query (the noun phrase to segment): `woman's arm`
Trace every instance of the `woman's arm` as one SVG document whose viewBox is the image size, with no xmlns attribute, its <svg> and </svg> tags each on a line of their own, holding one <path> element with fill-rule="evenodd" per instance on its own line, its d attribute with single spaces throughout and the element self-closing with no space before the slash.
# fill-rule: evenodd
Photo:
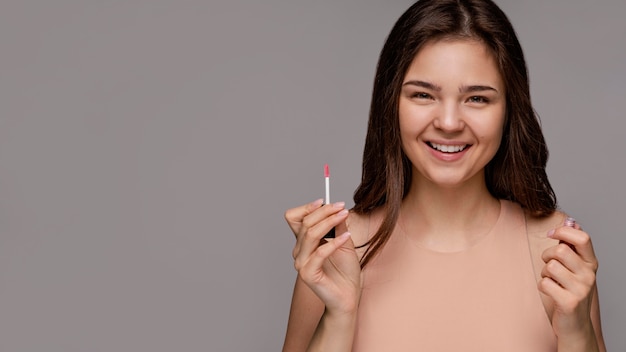
<svg viewBox="0 0 626 352">
<path fill-rule="evenodd" d="M 602 333 L 600 313 L 599 300 L 597 286 L 594 286 L 594 290 L 591 309 L 591 318 L 595 336 L 597 343 L 599 352 L 606 352 L 606 348 Z"/>
<path fill-rule="evenodd" d="M 308 351 L 341 352 L 347 352 L 352 351 L 353 342 L 356 325 L 357 310 L 355 308 L 352 312 L 346 312 L 334 313 L 327 310 L 323 314 L 311 341 Z"/>
<path fill-rule="evenodd" d="M 334 316 L 325 310 L 324 304 L 298 275 L 295 283 L 286 335 L 282 352 L 319 351 L 350 351 L 352 346 L 356 317 L 356 310 L 351 314 L 347 313 L 342 315 Z"/>
<path fill-rule="evenodd" d="M 304 282 L 297 276 L 294 288 L 286 334 L 282 352 L 293 352 L 306 351 L 322 315 L 324 311 L 324 304 Z"/>
</svg>

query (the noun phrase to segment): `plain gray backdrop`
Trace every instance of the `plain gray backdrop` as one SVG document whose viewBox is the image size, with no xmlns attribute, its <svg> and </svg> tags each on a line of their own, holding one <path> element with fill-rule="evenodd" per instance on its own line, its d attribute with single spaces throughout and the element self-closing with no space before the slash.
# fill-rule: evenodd
<svg viewBox="0 0 626 352">
<path fill-rule="evenodd" d="M 0 7 L 0 289 L 0 350 L 4 352 L 145 351 L 278 351 L 282 345 L 295 273 L 291 256 L 294 239 L 283 219 L 283 210 L 323 196 L 323 163 L 332 166 L 332 199 L 348 201 L 358 183 L 371 89 L 378 53 L 394 21 L 412 2 L 373 0 L 312 1 L 290 0 L 110 0 L 2 0 Z M 529 64 L 533 102 L 541 118 L 551 153 L 548 171 L 562 208 L 576 217 L 592 236 L 600 263 L 598 278 L 605 337 L 611 351 L 625 351 L 626 297 L 624 248 L 626 119 L 623 111 L 626 76 L 626 3 L 622 0 L 586 1 L 498 0 L 517 30 Z"/>
</svg>

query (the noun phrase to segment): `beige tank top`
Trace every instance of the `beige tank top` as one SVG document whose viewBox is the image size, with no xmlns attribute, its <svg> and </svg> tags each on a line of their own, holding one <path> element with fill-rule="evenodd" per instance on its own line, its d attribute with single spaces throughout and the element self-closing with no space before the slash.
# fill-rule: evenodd
<svg viewBox="0 0 626 352">
<path fill-rule="evenodd" d="M 353 351 L 364 352 L 398 351 L 451 352 L 539 352 L 556 351 L 556 338 L 544 308 L 538 291 L 529 248 L 524 215 L 520 205 L 502 200 L 500 216 L 489 234 L 471 247 L 461 252 L 447 253 L 435 252 L 421 247 L 401 232 L 394 233 L 377 257 L 366 266 Z"/>
</svg>

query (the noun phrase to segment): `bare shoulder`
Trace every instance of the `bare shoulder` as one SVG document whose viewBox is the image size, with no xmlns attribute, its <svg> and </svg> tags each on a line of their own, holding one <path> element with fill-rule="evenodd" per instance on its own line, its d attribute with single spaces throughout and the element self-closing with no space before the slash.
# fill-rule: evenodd
<svg viewBox="0 0 626 352">
<path fill-rule="evenodd" d="M 567 216 L 564 212 L 557 210 L 550 215 L 541 217 L 532 215 L 527 211 L 525 211 L 527 230 L 529 241 L 532 247 L 540 250 L 539 253 L 543 252 L 545 249 L 558 243 L 558 241 L 548 238 L 547 233 L 551 230 L 563 225 Z"/>
<path fill-rule="evenodd" d="M 357 252 L 361 257 L 365 251 L 367 243 L 379 228 L 384 216 L 383 210 L 379 208 L 370 213 L 364 214 L 359 214 L 352 210 L 344 224 L 338 226 L 337 231 L 338 234 L 348 231 L 351 233 L 352 240 L 357 248 Z"/>
<path fill-rule="evenodd" d="M 532 215 L 526 209 L 525 214 L 529 234 L 538 234 L 543 233 L 542 235 L 548 232 L 548 231 L 564 224 L 564 222 L 568 215 L 565 213 L 559 210 L 554 211 L 551 215 L 541 217 Z"/>
</svg>

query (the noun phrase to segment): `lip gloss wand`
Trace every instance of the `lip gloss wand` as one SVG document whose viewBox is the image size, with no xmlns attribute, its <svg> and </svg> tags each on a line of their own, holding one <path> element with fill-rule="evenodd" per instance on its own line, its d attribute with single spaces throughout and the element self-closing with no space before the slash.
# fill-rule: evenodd
<svg viewBox="0 0 626 352">
<path fill-rule="evenodd" d="M 326 205 L 330 205 L 330 175 L 329 168 L 328 164 L 325 164 L 324 167 L 325 189 L 325 203 Z M 323 237 L 326 238 L 335 238 L 335 229 L 334 227 Z"/>
<path fill-rule="evenodd" d="M 325 204 L 330 204 L 330 175 L 329 168 L 328 164 L 325 164 L 324 167 L 325 187 Z"/>
</svg>

